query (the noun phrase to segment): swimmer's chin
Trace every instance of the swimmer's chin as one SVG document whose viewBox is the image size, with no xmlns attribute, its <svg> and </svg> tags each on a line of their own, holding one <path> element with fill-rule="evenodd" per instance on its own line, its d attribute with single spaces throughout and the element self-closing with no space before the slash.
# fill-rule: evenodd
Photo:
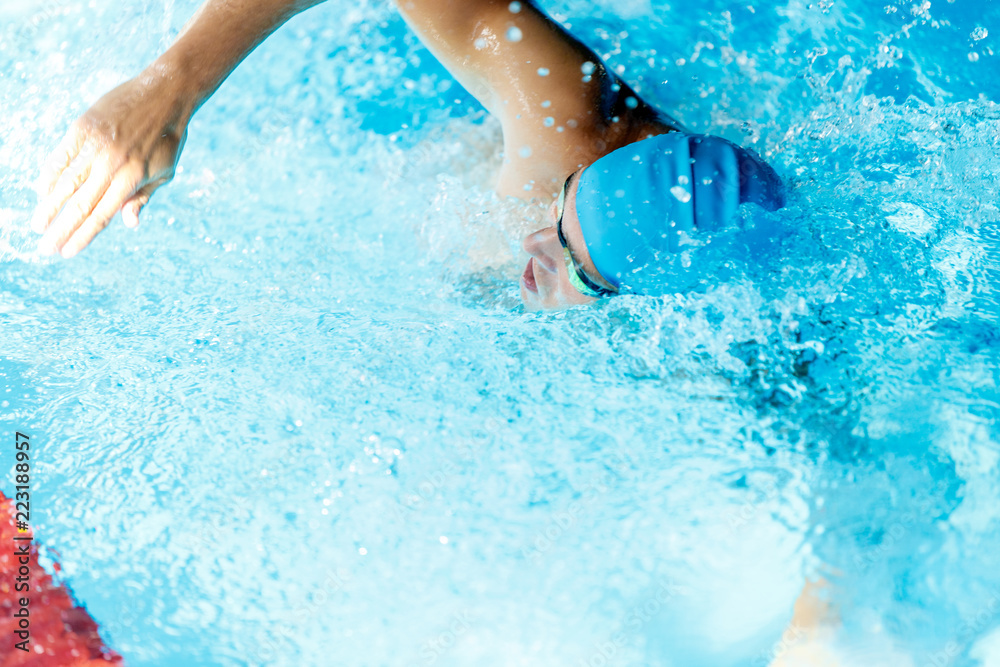
<svg viewBox="0 0 1000 667">
<path fill-rule="evenodd" d="M 538 294 L 529 290 L 521 283 L 520 290 L 520 296 L 524 309 L 528 312 L 535 312 L 556 311 L 565 310 L 583 305 L 590 305 L 591 302 L 582 303 L 565 298 L 562 294 L 557 294 L 554 299 L 548 298 L 544 301 L 540 298 Z"/>
<path fill-rule="evenodd" d="M 537 292 L 529 290 L 522 282 L 520 286 L 520 296 L 522 304 L 526 312 L 539 312 L 551 309 L 543 304 Z"/>
</svg>

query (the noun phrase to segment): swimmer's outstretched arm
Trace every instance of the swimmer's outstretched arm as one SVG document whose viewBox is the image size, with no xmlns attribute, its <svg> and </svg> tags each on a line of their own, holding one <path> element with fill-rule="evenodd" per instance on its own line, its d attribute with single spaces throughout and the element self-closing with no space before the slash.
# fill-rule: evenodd
<svg viewBox="0 0 1000 667">
<path fill-rule="evenodd" d="M 605 68 L 599 57 L 529 0 L 396 0 L 402 15 L 422 40 L 460 82 L 501 120 L 508 164 L 501 170 L 498 192 L 526 198 L 552 196 L 568 174 L 616 148 L 641 138 L 646 132 L 661 132 L 673 122 L 644 103 L 626 84 Z M 74 123 L 64 141 L 49 160 L 39 181 L 40 201 L 32 221 L 42 250 L 71 257 L 89 244 L 119 210 L 127 227 L 138 226 L 139 214 L 157 188 L 172 179 L 191 116 L 255 47 L 292 16 L 324 0 L 208 0 L 191 20 L 174 44 L 139 76 L 111 91 Z"/>
<path fill-rule="evenodd" d="M 40 249 L 70 257 L 83 250 L 120 210 L 126 226 L 138 226 L 139 214 L 157 188 L 172 179 L 192 115 L 209 98 L 238 64 L 257 46 L 288 19 L 323 0 L 208 0 L 188 23 L 173 45 L 138 76 L 108 93 L 72 125 L 66 137 L 47 162 L 37 185 L 40 199 L 32 220 L 32 228 L 42 235 Z"/>
</svg>

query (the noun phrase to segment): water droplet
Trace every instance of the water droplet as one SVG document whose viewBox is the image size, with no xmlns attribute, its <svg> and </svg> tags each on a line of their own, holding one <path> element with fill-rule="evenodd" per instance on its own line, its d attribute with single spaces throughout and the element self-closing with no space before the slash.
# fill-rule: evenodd
<svg viewBox="0 0 1000 667">
<path fill-rule="evenodd" d="M 511 26 L 506 32 L 505 36 L 508 41 L 513 42 L 520 42 L 523 37 L 523 33 L 519 28 L 515 26 Z"/>
<path fill-rule="evenodd" d="M 975 29 L 971 34 L 971 38 L 975 41 L 979 41 L 986 38 L 989 34 L 987 29 L 980 26 Z"/>
<path fill-rule="evenodd" d="M 543 123 L 545 127 L 549 127 L 553 126 L 555 122 L 553 117 L 546 117 L 543 121 Z"/>
<path fill-rule="evenodd" d="M 532 155 L 532 151 L 531 147 L 526 145 L 521 147 L 519 151 L 519 157 L 526 159 Z"/>
<path fill-rule="evenodd" d="M 671 188 L 670 192 L 672 193 L 674 197 L 682 203 L 686 203 L 690 202 L 691 198 L 691 194 L 684 188 L 678 185 Z"/>
<path fill-rule="evenodd" d="M 596 64 L 590 61 L 587 61 L 582 64 L 581 69 L 582 73 L 586 75 L 592 75 L 596 70 Z"/>
<path fill-rule="evenodd" d="M 510 3 L 508 8 L 510 12 L 516 14 L 521 12 L 522 6 L 521 2 L 515 0 Z"/>
<path fill-rule="evenodd" d="M 632 96 L 628 96 L 625 101 L 627 108 L 634 109 L 638 107 L 638 100 Z"/>
<path fill-rule="evenodd" d="M 485 49 L 488 45 L 488 41 L 482 37 L 480 37 L 474 40 L 474 46 L 477 50 L 481 50 Z"/>
<path fill-rule="evenodd" d="M 688 185 L 690 181 L 688 177 L 684 175 L 680 175 L 678 178 L 678 183 L 683 186 L 684 185 Z"/>
<path fill-rule="evenodd" d="M 538 75 L 544 77 L 548 76 L 550 74 L 550 70 L 546 68 L 542 67 L 537 70 Z"/>
</svg>

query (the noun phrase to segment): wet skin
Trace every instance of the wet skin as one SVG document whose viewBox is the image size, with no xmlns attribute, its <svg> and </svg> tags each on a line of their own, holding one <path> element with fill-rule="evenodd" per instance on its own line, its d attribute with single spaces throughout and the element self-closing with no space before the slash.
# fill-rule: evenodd
<svg viewBox="0 0 1000 667">
<path fill-rule="evenodd" d="M 597 299 L 582 294 L 574 288 L 570 282 L 562 246 L 558 238 L 557 228 L 558 218 L 557 206 L 554 201 L 547 214 L 553 225 L 535 232 L 526 237 L 522 244 L 523 249 L 531 256 L 520 281 L 520 293 L 526 310 L 558 309 L 594 303 Z M 592 261 L 586 247 L 576 210 L 576 196 L 581 170 L 570 174 L 562 220 L 562 229 L 572 256 L 579 261 L 588 277 L 601 286 L 612 287 L 600 275 Z"/>
</svg>

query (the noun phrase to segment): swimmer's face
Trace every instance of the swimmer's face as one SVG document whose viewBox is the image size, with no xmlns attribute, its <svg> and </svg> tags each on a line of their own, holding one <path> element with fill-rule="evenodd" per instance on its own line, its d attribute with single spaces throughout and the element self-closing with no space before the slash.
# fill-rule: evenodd
<svg viewBox="0 0 1000 667">
<path fill-rule="evenodd" d="M 596 299 L 583 294 L 573 287 L 570 281 L 563 248 L 558 237 L 557 227 L 558 217 L 557 206 L 554 202 L 549 211 L 549 217 L 553 224 L 530 235 L 523 241 L 523 248 L 531 257 L 520 281 L 521 297 L 527 310 L 556 309 L 593 303 Z M 562 230 L 569 250 L 587 276 L 595 283 L 602 286 L 608 286 L 596 270 L 585 245 L 576 211 L 575 200 L 581 171 L 569 177 L 562 220 Z"/>
</svg>

